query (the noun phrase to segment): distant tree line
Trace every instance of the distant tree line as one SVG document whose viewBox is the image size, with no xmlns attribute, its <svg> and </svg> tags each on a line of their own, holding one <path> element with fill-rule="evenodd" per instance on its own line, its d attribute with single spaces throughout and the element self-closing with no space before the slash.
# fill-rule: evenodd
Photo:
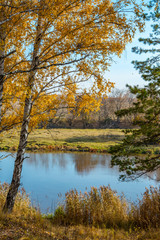
<svg viewBox="0 0 160 240">
<path fill-rule="evenodd" d="M 93 109 L 88 113 L 84 107 L 80 112 L 78 108 L 68 109 L 67 107 L 63 106 L 57 111 L 57 115 L 55 119 L 50 119 L 47 125 L 47 128 L 78 128 L 83 129 L 88 128 L 92 129 L 97 128 L 132 128 L 132 122 L 135 117 L 135 115 L 126 116 L 122 118 L 119 118 L 116 114 L 116 112 L 122 109 L 126 108 L 131 107 L 136 100 L 134 96 L 127 90 L 123 90 L 117 89 L 115 88 L 109 96 L 104 96 L 99 107 L 99 110 L 93 110 Z M 43 125 L 43 121 L 39 126 L 41 128 Z M 78 103 L 78 98 L 77 101 Z"/>
</svg>

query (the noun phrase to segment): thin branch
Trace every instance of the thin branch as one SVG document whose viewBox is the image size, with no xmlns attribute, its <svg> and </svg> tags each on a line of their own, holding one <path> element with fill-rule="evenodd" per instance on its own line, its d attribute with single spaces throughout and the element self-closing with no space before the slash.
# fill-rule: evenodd
<svg viewBox="0 0 160 240">
<path fill-rule="evenodd" d="M 12 51 L 5 55 L 0 58 L 6 58 L 11 55 L 15 53 L 17 51 L 15 50 Z"/>
</svg>

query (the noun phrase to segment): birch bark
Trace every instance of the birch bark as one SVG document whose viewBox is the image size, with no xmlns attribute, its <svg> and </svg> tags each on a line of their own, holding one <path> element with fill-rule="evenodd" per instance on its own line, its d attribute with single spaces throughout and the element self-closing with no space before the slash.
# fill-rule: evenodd
<svg viewBox="0 0 160 240">
<path fill-rule="evenodd" d="M 2 112 L 2 108 L 3 92 L 4 76 L 4 64 L 5 48 L 5 36 L 6 38 L 5 28 L 3 24 L 1 24 L 0 27 L 0 124 L 1 126 Z M 4 20 L 5 18 L 3 8 L 1 8 L 0 11 L 0 22 Z"/>
<path fill-rule="evenodd" d="M 34 84 L 35 79 L 36 69 L 38 63 L 37 58 L 38 60 L 38 53 L 40 45 L 41 39 L 41 17 L 39 14 L 38 18 L 36 32 L 36 38 L 35 40 L 33 54 L 31 67 L 31 71 L 29 75 L 28 82 L 28 87 L 25 100 L 25 103 L 23 116 L 23 120 L 21 128 L 19 144 L 14 167 L 13 175 L 12 179 L 5 203 L 3 209 L 4 212 L 12 212 L 14 205 L 16 197 L 20 183 L 22 169 L 24 158 L 25 151 L 28 137 L 28 131 L 30 119 L 30 115 L 32 108 L 32 96 Z"/>
</svg>

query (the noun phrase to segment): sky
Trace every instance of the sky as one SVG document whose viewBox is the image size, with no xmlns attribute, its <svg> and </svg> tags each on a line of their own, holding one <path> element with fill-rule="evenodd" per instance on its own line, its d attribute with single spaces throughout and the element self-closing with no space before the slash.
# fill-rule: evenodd
<svg viewBox="0 0 160 240">
<path fill-rule="evenodd" d="M 105 77 L 110 80 L 110 81 L 115 83 L 115 88 L 122 89 L 126 89 L 126 84 L 132 85 L 138 85 L 142 87 L 147 84 L 146 83 L 141 77 L 137 70 L 134 69 L 134 65 L 131 62 L 134 60 L 144 60 L 147 58 L 147 54 L 144 54 L 140 55 L 136 54 L 131 51 L 132 47 L 141 46 L 143 49 L 145 46 L 137 40 L 141 37 L 148 37 L 151 31 L 151 27 L 148 23 L 145 28 L 145 31 L 142 33 L 137 32 L 132 42 L 127 45 L 121 57 L 121 58 L 116 57 L 114 58 L 114 62 L 109 69 L 109 71 L 105 73 Z"/>
</svg>

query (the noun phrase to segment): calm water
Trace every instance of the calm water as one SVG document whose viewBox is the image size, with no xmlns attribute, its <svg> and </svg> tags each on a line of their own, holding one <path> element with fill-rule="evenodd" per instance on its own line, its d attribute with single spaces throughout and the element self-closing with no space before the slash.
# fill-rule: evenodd
<svg viewBox="0 0 160 240">
<path fill-rule="evenodd" d="M 89 190 L 91 186 L 110 185 L 112 189 L 117 191 L 120 194 L 124 193 L 127 199 L 132 201 L 136 201 L 137 197 L 141 197 L 141 194 L 145 191 L 145 187 L 149 187 L 151 185 L 158 186 L 157 182 L 146 177 L 141 178 L 137 181 L 131 182 L 119 182 L 118 179 L 119 175 L 118 168 L 110 168 L 110 161 L 111 157 L 109 155 L 101 154 L 79 153 L 34 153 L 26 155 L 30 158 L 26 158 L 24 162 L 21 181 L 21 186 L 25 188 L 26 192 L 30 194 L 31 201 L 34 206 L 39 206 L 42 212 L 53 212 L 57 204 L 67 191 L 75 188 L 82 191 Z M 9 156 L 5 159 L 0 161 L 0 181 L 10 183 L 14 164 L 14 154 L 13 156 Z M 0 155 L 6 155 L 9 153 L 1 153 Z M 63 196 L 60 199 L 59 196 Z"/>
</svg>

